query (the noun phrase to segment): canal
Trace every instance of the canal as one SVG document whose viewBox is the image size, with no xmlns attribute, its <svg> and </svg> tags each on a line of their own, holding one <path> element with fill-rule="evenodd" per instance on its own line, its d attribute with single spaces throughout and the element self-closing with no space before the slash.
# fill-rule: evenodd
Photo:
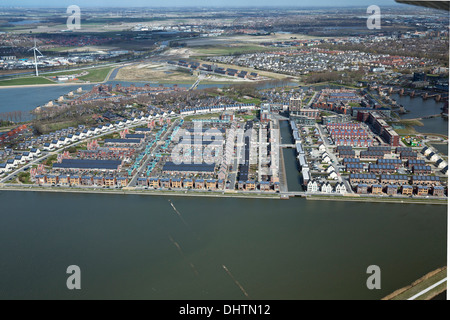
<svg viewBox="0 0 450 320">
<path fill-rule="evenodd" d="M 303 191 L 302 184 L 302 176 L 299 170 L 298 162 L 295 148 L 282 148 L 283 153 L 284 163 L 286 175 L 288 191 Z M 291 144 L 295 143 L 294 138 L 293 140 L 292 132 L 290 128 L 289 121 L 280 121 L 280 128 L 281 144 Z"/>
</svg>

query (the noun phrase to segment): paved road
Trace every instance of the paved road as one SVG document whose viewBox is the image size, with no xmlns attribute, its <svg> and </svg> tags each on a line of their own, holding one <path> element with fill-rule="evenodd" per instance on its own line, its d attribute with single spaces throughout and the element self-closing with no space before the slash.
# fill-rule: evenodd
<svg viewBox="0 0 450 320">
<path fill-rule="evenodd" d="M 136 186 L 137 178 L 143 173 L 145 168 L 147 167 L 148 163 L 151 159 L 150 154 L 154 152 L 157 147 L 159 147 L 157 141 L 154 145 L 150 151 L 149 155 L 148 155 L 146 160 L 140 167 L 130 181 L 130 183 L 126 186 L 128 187 L 132 187 Z M 165 141 L 168 134 L 172 131 L 174 126 L 178 123 L 179 119 L 174 120 L 171 125 L 160 138 L 159 141 Z"/>
<path fill-rule="evenodd" d="M 332 161 L 332 165 L 338 177 L 338 182 L 343 182 L 346 187 L 348 193 L 353 193 L 353 191 L 347 180 L 342 178 L 338 167 L 339 161 L 335 154 L 332 150 L 333 146 L 331 146 L 328 142 L 327 136 L 326 135 L 323 131 L 323 127 L 316 124 L 316 128 L 318 128 L 319 133 L 324 145 L 326 149 L 327 154 L 329 155 Z"/>
</svg>

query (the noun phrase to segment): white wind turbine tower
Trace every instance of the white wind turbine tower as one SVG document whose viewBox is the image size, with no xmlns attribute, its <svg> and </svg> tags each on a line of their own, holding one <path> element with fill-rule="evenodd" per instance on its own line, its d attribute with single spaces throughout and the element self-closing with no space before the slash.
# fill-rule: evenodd
<svg viewBox="0 0 450 320">
<path fill-rule="evenodd" d="M 43 54 L 38 50 L 36 42 L 36 39 L 34 39 L 34 47 L 33 47 L 27 51 L 33 50 L 34 54 L 34 61 L 36 73 L 36 76 L 39 76 L 37 60 L 37 56 L 38 57 L 36 53 L 37 52 L 39 53 L 39 57 L 43 57 Z"/>
</svg>

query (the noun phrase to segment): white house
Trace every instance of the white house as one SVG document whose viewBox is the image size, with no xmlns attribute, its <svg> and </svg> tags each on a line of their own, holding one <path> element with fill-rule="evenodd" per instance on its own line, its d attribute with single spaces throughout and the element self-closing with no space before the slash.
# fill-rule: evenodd
<svg viewBox="0 0 450 320">
<path fill-rule="evenodd" d="M 344 183 L 337 183 L 335 189 L 335 191 L 336 193 L 345 194 L 347 191 L 345 186 Z"/>
<path fill-rule="evenodd" d="M 319 188 L 319 186 L 317 182 L 312 180 L 310 180 L 307 185 L 307 192 L 318 192 Z"/>
<path fill-rule="evenodd" d="M 8 171 L 7 168 L 7 164 L 5 163 L 0 163 L 0 174 L 5 173 Z"/>
<path fill-rule="evenodd" d="M 431 161 L 435 162 L 441 158 L 436 154 L 434 154 L 430 159 Z"/>
<path fill-rule="evenodd" d="M 22 156 L 26 161 L 29 161 L 33 159 L 33 155 L 29 152 L 24 152 L 23 151 Z"/>
<path fill-rule="evenodd" d="M 328 183 L 326 183 L 322 185 L 321 188 L 321 192 L 326 193 L 331 193 L 332 191 L 332 186 Z"/>
<path fill-rule="evenodd" d="M 55 150 L 55 146 L 53 144 L 49 143 L 44 143 L 43 149 L 46 151 L 51 151 Z"/>
<path fill-rule="evenodd" d="M 41 153 L 41 151 L 39 149 L 35 148 L 31 148 L 30 153 L 33 157 L 36 157 L 40 155 Z"/>
<path fill-rule="evenodd" d="M 441 169 L 445 168 L 448 164 L 446 161 L 442 161 L 438 166 L 439 169 Z"/>
<path fill-rule="evenodd" d="M 338 176 L 336 172 L 334 171 L 333 171 L 329 173 L 328 178 L 329 179 L 334 179 L 334 180 L 338 178 Z"/>
</svg>

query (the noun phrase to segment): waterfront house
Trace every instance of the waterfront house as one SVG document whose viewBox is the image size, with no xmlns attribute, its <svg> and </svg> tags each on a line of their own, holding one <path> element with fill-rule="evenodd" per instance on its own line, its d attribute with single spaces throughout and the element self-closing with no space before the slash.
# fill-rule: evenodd
<svg viewBox="0 0 450 320">
<path fill-rule="evenodd" d="M 171 187 L 174 188 L 182 188 L 182 180 L 179 178 L 175 178 L 171 180 Z"/>
<path fill-rule="evenodd" d="M 372 185 L 371 189 L 371 193 L 374 194 L 382 194 L 382 192 L 383 188 L 381 184 L 374 184 L 376 185 Z"/>
<path fill-rule="evenodd" d="M 160 179 L 160 184 L 161 188 L 169 189 L 171 186 L 171 180 L 168 178 L 164 178 Z"/>
<path fill-rule="evenodd" d="M 406 195 L 408 196 L 413 194 L 413 187 L 409 185 L 402 185 L 401 188 L 401 193 L 402 195 Z"/>
<path fill-rule="evenodd" d="M 59 183 L 60 182 L 59 180 L 59 176 L 53 175 L 49 175 L 45 177 L 45 181 L 47 182 L 43 182 L 51 185 L 55 185 Z"/>
<path fill-rule="evenodd" d="M 93 179 L 93 181 L 94 185 L 99 186 L 103 186 L 104 184 L 104 178 L 101 176 L 95 176 Z"/>
<path fill-rule="evenodd" d="M 398 186 L 396 185 L 387 185 L 386 188 L 386 194 L 389 195 L 396 195 L 398 191 Z"/>
<path fill-rule="evenodd" d="M 117 177 L 116 180 L 117 185 L 121 187 L 126 187 L 128 185 L 128 181 L 129 182 L 127 177 Z"/>
<path fill-rule="evenodd" d="M 105 186 L 112 187 L 114 187 L 116 185 L 116 181 L 115 177 L 111 176 L 107 176 L 104 178 L 104 182 Z"/>
<path fill-rule="evenodd" d="M 368 188 L 367 184 L 358 184 L 356 188 L 356 192 L 359 194 L 367 194 L 368 192 Z"/>
<path fill-rule="evenodd" d="M 80 176 L 76 175 L 74 176 L 70 176 L 70 185 L 77 186 L 81 185 L 81 180 Z"/>
<path fill-rule="evenodd" d="M 204 189 L 205 183 L 203 179 L 196 179 L 195 182 L 195 189 Z"/>
<path fill-rule="evenodd" d="M 340 183 L 338 182 L 335 187 L 335 192 L 341 194 L 345 194 L 347 191 L 345 186 L 344 183 Z"/>
<path fill-rule="evenodd" d="M 188 189 L 192 189 L 193 187 L 193 180 L 189 178 L 187 178 L 183 180 L 183 187 Z"/>
<path fill-rule="evenodd" d="M 328 183 L 324 183 L 321 187 L 321 192 L 324 193 L 330 193 L 332 192 L 332 188 L 331 184 L 327 182 Z"/>
<path fill-rule="evenodd" d="M 157 189 L 158 188 L 160 188 L 160 180 L 157 178 L 154 177 L 149 179 L 149 187 Z"/>
<path fill-rule="evenodd" d="M 248 190 L 254 190 L 256 189 L 256 185 L 255 181 L 249 180 L 247 181 L 246 181 L 245 185 L 245 189 Z"/>
<path fill-rule="evenodd" d="M 416 187 L 416 194 L 419 196 L 424 196 L 428 195 L 429 191 L 429 188 L 426 186 L 422 186 L 420 185 Z"/>
<path fill-rule="evenodd" d="M 263 191 L 269 191 L 270 189 L 270 182 L 268 181 L 261 181 L 260 184 L 260 190 Z"/>
<path fill-rule="evenodd" d="M 64 175 L 60 175 L 58 178 L 60 184 L 63 185 L 69 185 L 70 183 L 70 176 Z"/>
<path fill-rule="evenodd" d="M 317 182 L 313 180 L 310 180 L 307 185 L 307 192 L 318 192 L 319 188 L 319 186 Z"/>
<path fill-rule="evenodd" d="M 445 193 L 443 192 L 445 191 L 443 186 L 435 186 L 433 187 L 432 188 L 432 195 L 434 196 L 443 197 Z"/>
<path fill-rule="evenodd" d="M 140 177 L 138 178 L 137 179 L 137 185 L 143 187 L 148 187 L 148 179 L 145 177 Z"/>
<path fill-rule="evenodd" d="M 81 185 L 89 186 L 93 185 L 93 180 L 92 176 L 91 176 L 86 175 L 81 177 Z"/>
<path fill-rule="evenodd" d="M 36 175 L 35 178 L 35 183 L 39 184 L 40 185 L 45 184 L 46 182 L 46 176 L 44 175 Z"/>
<path fill-rule="evenodd" d="M 216 190 L 216 184 L 217 186 L 216 180 L 212 179 L 206 181 L 206 189 L 211 190 Z"/>
</svg>

